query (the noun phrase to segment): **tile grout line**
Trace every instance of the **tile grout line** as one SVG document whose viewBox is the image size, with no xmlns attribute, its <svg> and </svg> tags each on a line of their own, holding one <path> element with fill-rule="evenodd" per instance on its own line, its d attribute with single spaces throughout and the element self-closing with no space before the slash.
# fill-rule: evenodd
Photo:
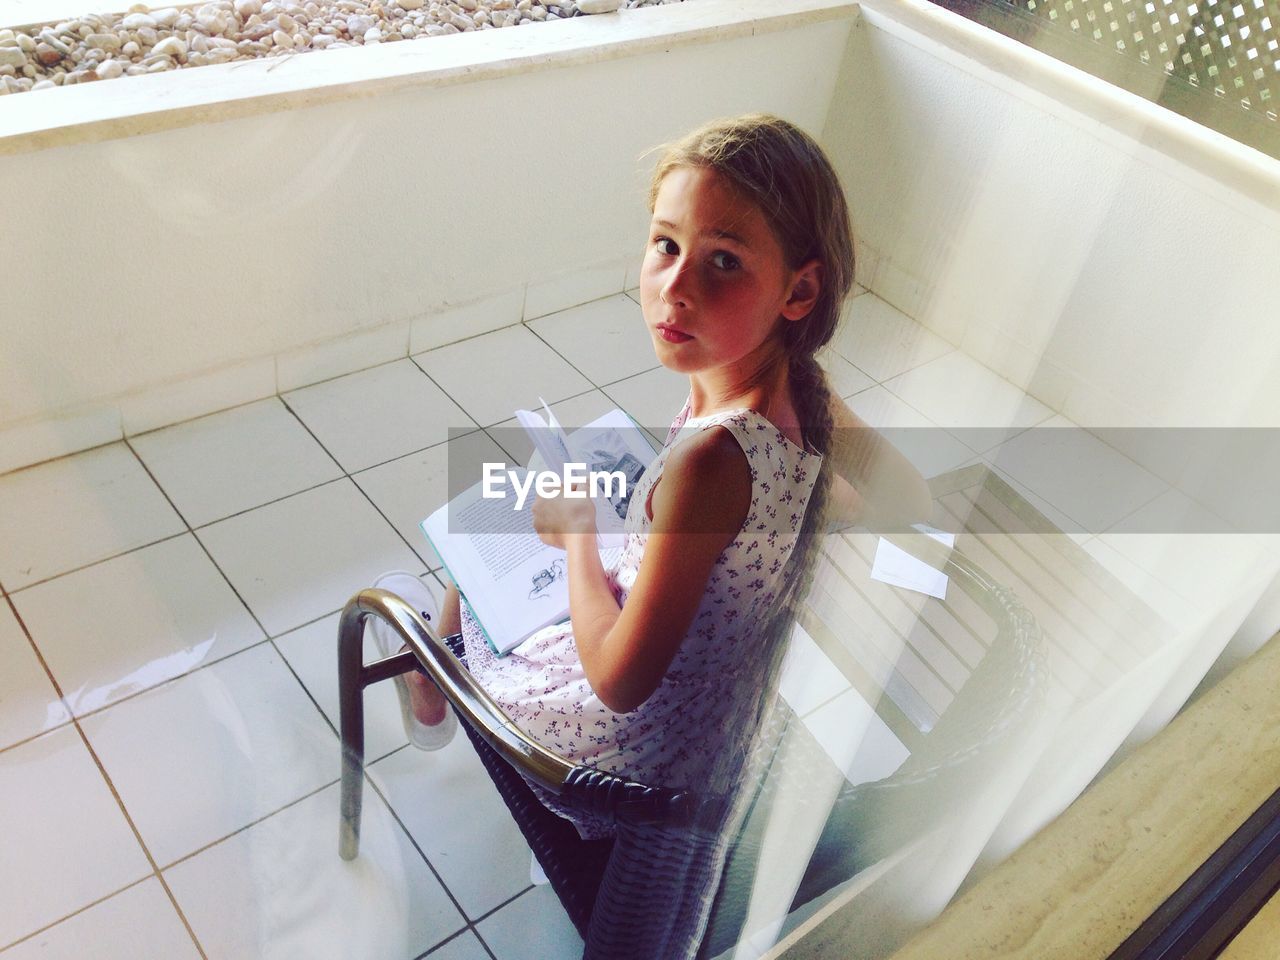
<svg viewBox="0 0 1280 960">
<path fill-rule="evenodd" d="M 412 960 L 431 960 L 432 955 L 437 954 L 451 944 L 465 937 L 468 933 L 472 933 L 480 942 L 485 955 L 490 960 L 496 960 L 493 954 L 478 933 L 471 926 L 467 926 L 439 943 L 434 945 L 424 952 L 416 956 Z"/>
<path fill-rule="evenodd" d="M 82 906 L 34 931 L 0 947 L 0 956 L 11 949 L 29 941 L 54 928 L 64 922 L 82 914 L 116 896 L 145 883 L 153 877 L 144 876 Z"/>
<path fill-rule="evenodd" d="M 527 304 L 527 283 L 526 286 L 526 303 L 522 308 L 522 317 L 520 323 L 526 325 L 553 315 L 603 300 L 619 296 L 627 296 L 627 291 L 623 289 L 611 292 L 556 308 L 533 317 L 524 317 L 525 308 Z M 625 288 L 625 272 L 621 286 Z"/>
<path fill-rule="evenodd" d="M 161 872 L 157 863 L 122 799 L 115 785 L 77 718 L 73 714 L 71 723 L 89 755 L 92 759 L 143 853 L 196 948 L 202 960 L 209 960 L 189 921 Z M 45 670 L 59 697 L 66 704 L 64 692 L 40 652 L 29 629 L 10 599 L 10 609 L 23 631 Z"/>
<path fill-rule="evenodd" d="M 246 831 L 340 783 L 340 779 L 334 778 L 303 794 L 215 839 L 210 841 L 164 865 L 160 870 L 167 871 L 185 863 Z"/>
<path fill-rule="evenodd" d="M 133 546 L 103 558 L 90 561 L 79 566 L 51 575 L 9 591 L 10 596 L 47 583 L 64 576 L 82 571 L 107 562 L 118 559 L 131 553 L 182 537 L 191 531 L 187 530 L 164 536 L 157 539 Z M 183 519 L 179 514 L 179 520 Z"/>
</svg>

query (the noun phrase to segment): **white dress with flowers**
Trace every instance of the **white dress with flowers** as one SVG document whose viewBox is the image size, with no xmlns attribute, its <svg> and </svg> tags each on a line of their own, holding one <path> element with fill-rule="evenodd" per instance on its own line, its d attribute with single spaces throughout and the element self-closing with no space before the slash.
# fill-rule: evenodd
<svg viewBox="0 0 1280 960">
<path fill-rule="evenodd" d="M 570 622 L 543 628 L 502 659 L 494 655 L 468 606 L 462 603 L 462 625 L 469 671 L 525 732 L 550 750 L 573 762 L 583 763 L 651 785 L 722 792 L 729 784 L 708 782 L 708 771 L 727 765 L 709 762 L 746 747 L 771 658 L 760 629 L 772 608 L 821 463 L 820 454 L 799 448 L 764 417 L 746 408 L 692 418 L 687 400 L 662 448 L 631 494 L 622 555 L 606 575 L 620 604 L 624 604 L 637 576 L 651 522 L 647 514 L 649 495 L 673 446 L 693 433 L 718 425 L 727 428 L 745 452 L 750 469 L 753 499 L 739 535 L 719 555 L 691 625 L 659 687 L 638 709 L 621 715 L 608 709 L 592 691 L 580 662 Z M 551 796 L 539 793 L 550 809 L 571 818 L 584 838 L 608 835 L 608 824 L 564 811 Z"/>
</svg>

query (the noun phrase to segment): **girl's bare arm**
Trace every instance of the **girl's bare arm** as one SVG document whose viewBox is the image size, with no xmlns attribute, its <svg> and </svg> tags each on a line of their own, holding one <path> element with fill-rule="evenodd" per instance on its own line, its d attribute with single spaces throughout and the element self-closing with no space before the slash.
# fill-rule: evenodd
<svg viewBox="0 0 1280 960">
<path fill-rule="evenodd" d="M 593 532 L 566 536 L 571 620 L 579 655 L 591 687 L 606 707 L 618 713 L 634 710 L 646 701 L 658 687 L 692 623 L 718 556 L 740 531 L 751 502 L 750 468 L 740 447 L 725 428 L 711 428 L 682 443 L 671 451 L 650 501 L 653 520 L 640 567 L 625 606 L 619 608 L 600 563 Z"/>
<path fill-rule="evenodd" d="M 928 486 L 921 474 L 891 443 L 850 410 L 842 400 L 833 395 L 831 405 L 833 428 L 830 462 L 832 469 L 829 522 L 833 526 L 844 526 L 855 522 L 874 530 L 889 530 L 927 521 L 931 513 L 932 501 Z"/>
</svg>

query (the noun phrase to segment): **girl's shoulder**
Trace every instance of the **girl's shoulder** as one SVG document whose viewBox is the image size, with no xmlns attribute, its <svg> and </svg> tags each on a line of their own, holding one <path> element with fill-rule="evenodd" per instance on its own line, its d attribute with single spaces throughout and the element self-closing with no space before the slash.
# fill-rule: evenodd
<svg viewBox="0 0 1280 960">
<path fill-rule="evenodd" d="M 750 487 L 751 468 L 739 438 L 725 424 L 712 424 L 672 444 L 663 467 L 663 483 L 670 481 L 680 484 L 708 485 L 731 484 L 745 479 Z"/>
<path fill-rule="evenodd" d="M 717 424 L 701 430 L 673 445 L 669 451 L 662 469 L 661 480 L 654 490 L 653 517 L 656 529 L 687 532 L 718 530 L 734 531 L 742 525 L 751 498 L 755 474 L 738 439 L 728 430 Z"/>
</svg>

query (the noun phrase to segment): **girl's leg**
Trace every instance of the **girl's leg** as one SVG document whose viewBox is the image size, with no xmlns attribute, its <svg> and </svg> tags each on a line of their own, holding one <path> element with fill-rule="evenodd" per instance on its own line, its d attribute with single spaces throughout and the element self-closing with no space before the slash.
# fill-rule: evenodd
<svg viewBox="0 0 1280 960">
<path fill-rule="evenodd" d="M 405 675 L 410 697 L 410 704 L 415 717 L 426 726 L 435 726 L 446 718 L 448 702 L 433 682 L 420 672 L 415 671 Z M 460 595 L 454 584 L 449 583 L 436 627 L 442 637 L 461 632 Z"/>
</svg>

